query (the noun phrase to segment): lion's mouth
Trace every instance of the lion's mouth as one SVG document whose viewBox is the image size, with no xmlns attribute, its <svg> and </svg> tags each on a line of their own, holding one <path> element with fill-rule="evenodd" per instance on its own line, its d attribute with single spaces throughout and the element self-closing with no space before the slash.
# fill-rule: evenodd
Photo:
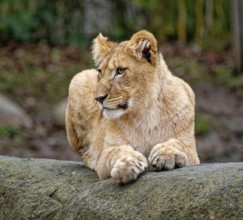
<svg viewBox="0 0 243 220">
<path fill-rule="evenodd" d="M 126 110 L 128 107 L 128 102 L 124 102 L 124 103 L 118 105 L 118 109 L 121 109 Z"/>
<path fill-rule="evenodd" d="M 128 102 L 123 102 L 125 103 L 122 103 L 118 105 L 117 106 L 116 108 L 112 108 L 106 107 L 107 106 L 103 105 L 103 110 L 112 110 L 110 111 L 114 110 L 112 111 L 122 109 L 122 110 L 126 110 L 128 107 Z"/>
<path fill-rule="evenodd" d="M 119 118 L 126 113 L 126 109 L 128 109 L 131 104 L 129 101 L 124 101 L 126 102 L 121 102 L 119 105 L 118 103 L 115 105 L 110 105 L 107 103 L 103 103 L 102 107 L 100 104 L 101 110 L 103 115 L 106 119 L 111 120 Z"/>
</svg>

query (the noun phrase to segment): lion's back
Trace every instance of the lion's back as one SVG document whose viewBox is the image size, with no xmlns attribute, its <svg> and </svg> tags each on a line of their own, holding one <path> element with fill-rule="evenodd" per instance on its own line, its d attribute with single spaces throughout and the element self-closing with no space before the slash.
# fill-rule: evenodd
<svg viewBox="0 0 243 220">
<path fill-rule="evenodd" d="M 172 77 L 171 88 L 171 92 L 172 90 L 175 97 L 173 98 L 178 101 L 174 103 L 176 104 L 176 106 L 172 107 L 176 109 L 178 107 L 178 103 L 180 103 L 180 106 L 186 105 L 187 106 L 191 106 L 191 108 L 194 108 L 195 106 L 195 95 L 192 89 L 188 84 L 187 82 L 186 82 L 182 79 L 178 77 L 173 75 Z"/>
<path fill-rule="evenodd" d="M 75 75 L 72 80 L 69 87 L 69 91 L 68 102 L 65 116 L 67 135 L 69 142 L 73 149 L 77 151 L 83 148 L 88 147 L 89 143 L 87 136 L 92 125 L 92 119 L 96 114 L 98 110 L 97 104 L 94 99 L 94 94 L 96 86 L 97 80 L 97 72 L 93 68 L 89 70 L 85 70 Z"/>
</svg>

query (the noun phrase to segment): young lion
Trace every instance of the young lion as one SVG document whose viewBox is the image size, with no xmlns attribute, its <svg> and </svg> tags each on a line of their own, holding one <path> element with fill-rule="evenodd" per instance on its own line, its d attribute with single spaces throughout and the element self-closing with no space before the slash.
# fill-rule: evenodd
<svg viewBox="0 0 243 220">
<path fill-rule="evenodd" d="M 192 89 L 182 80 L 172 75 L 166 65 L 162 55 L 158 50 L 157 42 L 154 36 L 148 32 L 143 30 L 134 34 L 129 41 L 118 43 L 112 41 L 100 34 L 94 39 L 92 53 L 98 69 L 85 70 L 75 76 L 70 83 L 68 103 L 66 111 L 66 121 L 67 137 L 72 148 L 80 153 L 83 161 L 86 166 L 96 171 L 100 179 L 105 179 L 111 176 L 116 183 L 128 183 L 134 180 L 141 174 L 147 170 L 170 170 L 175 168 L 199 164 L 194 134 L 194 116 L 195 98 Z"/>
</svg>

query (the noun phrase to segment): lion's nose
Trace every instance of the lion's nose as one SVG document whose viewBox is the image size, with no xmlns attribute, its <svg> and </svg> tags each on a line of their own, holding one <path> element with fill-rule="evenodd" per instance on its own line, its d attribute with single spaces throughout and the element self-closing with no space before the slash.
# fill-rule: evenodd
<svg viewBox="0 0 243 220">
<path fill-rule="evenodd" d="M 103 96 L 99 96 L 95 98 L 95 100 L 101 103 L 101 105 L 106 98 L 107 98 L 108 94 L 107 94 Z"/>
</svg>

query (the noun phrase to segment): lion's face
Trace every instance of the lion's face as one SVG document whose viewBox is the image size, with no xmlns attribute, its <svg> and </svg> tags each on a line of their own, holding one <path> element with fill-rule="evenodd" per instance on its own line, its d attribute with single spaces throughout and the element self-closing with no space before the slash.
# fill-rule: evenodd
<svg viewBox="0 0 243 220">
<path fill-rule="evenodd" d="M 98 82 L 96 90 L 95 98 L 98 102 L 104 116 L 108 119 L 115 119 L 137 108 L 142 108 L 143 100 L 150 83 L 154 80 L 154 74 L 158 58 L 157 51 L 157 44 L 155 38 L 149 33 L 145 31 L 141 31 L 132 36 L 131 41 L 124 41 L 119 44 L 112 42 L 105 38 L 101 34 L 94 40 L 93 51 L 94 59 L 98 65 L 97 72 L 98 70 Z"/>
</svg>

